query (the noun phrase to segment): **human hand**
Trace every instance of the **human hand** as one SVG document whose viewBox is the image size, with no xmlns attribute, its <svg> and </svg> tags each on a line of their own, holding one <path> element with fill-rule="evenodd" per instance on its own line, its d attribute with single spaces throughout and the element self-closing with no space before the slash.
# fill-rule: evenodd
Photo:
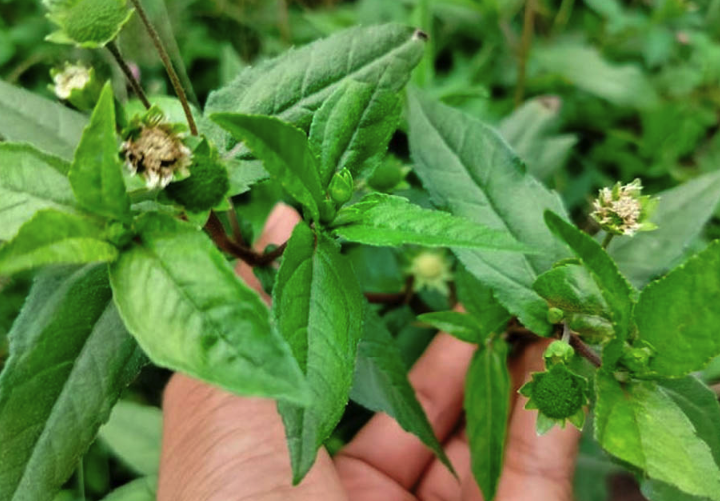
<svg viewBox="0 0 720 501">
<path fill-rule="evenodd" d="M 470 456 L 463 422 L 462 409 L 464 378 L 475 347 L 440 333 L 410 372 L 410 379 L 436 433 L 461 478 L 456 479 L 416 437 L 403 431 L 393 419 L 378 413 L 338 455 L 331 459 L 324 449 L 319 452 L 316 464 L 298 487 L 291 486 L 291 472 L 283 425 L 272 400 L 239 397 L 181 375 L 174 375 L 165 392 L 164 406 L 165 424 L 158 496 L 159 501 L 410 501 L 481 501 L 482 497 L 470 470 Z M 546 343 L 535 343 L 509 362 L 512 381 L 512 401 L 504 468 L 496 499 L 500 501 L 541 500 L 561 501 L 572 499 L 572 480 L 579 432 L 573 428 L 555 429 L 540 438 L 535 433 L 535 412 L 523 410 L 526 399 L 515 392 L 534 371 L 543 370 L 542 356 Z M 259 243 L 261 248 L 270 243 L 281 243 L 287 240 L 299 217 L 290 207 L 278 206 L 271 215 Z M 250 269 L 242 264 L 237 272 L 253 287 L 260 287 Z"/>
</svg>

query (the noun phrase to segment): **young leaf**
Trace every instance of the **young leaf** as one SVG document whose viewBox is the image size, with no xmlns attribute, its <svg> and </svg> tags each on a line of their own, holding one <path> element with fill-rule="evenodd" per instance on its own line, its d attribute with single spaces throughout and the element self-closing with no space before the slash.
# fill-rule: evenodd
<svg viewBox="0 0 720 501">
<path fill-rule="evenodd" d="M 436 328 L 445 332 L 465 342 L 479 344 L 483 342 L 486 336 L 483 327 L 472 315 L 454 311 L 444 311 L 442 312 L 434 312 L 422 314 L 418 316 L 418 321 L 429 324 Z"/>
<path fill-rule="evenodd" d="M 104 501 L 156 501 L 157 497 L 157 487 L 158 481 L 157 477 L 151 476 L 137 479 L 113 491 L 101 500 Z"/>
<path fill-rule="evenodd" d="M 21 226 L 40 210 L 50 208 L 72 213 L 77 212 L 77 207 L 71 187 L 66 176 L 69 165 L 60 159 L 43 153 L 28 145 L 8 143 L 0 143 L 0 240 L 9 240 L 15 236 Z"/>
<path fill-rule="evenodd" d="M 323 186 L 327 186 L 334 172 L 347 168 L 356 177 L 366 165 L 372 165 L 384 155 L 389 141 L 396 128 L 401 108 L 400 101 L 396 92 L 384 90 L 377 86 L 352 80 L 348 80 L 329 97 L 315 114 L 310 128 L 309 139 L 311 149 L 319 161 L 320 178 Z"/>
<path fill-rule="evenodd" d="M 525 256 L 514 254 L 458 249 L 454 251 L 468 270 L 492 288 L 497 300 L 512 313 L 518 316 L 523 324 L 538 334 L 547 335 L 552 329 L 546 318 L 547 304 L 531 288 L 537 275 L 550 268 L 552 263 L 568 256 L 567 252 L 546 228 L 540 212 L 547 208 L 564 215 L 564 209 L 559 197 L 545 188 L 527 173 L 521 161 L 495 131 L 469 116 L 427 98 L 415 91 L 409 93 L 410 146 L 416 170 L 436 203 L 450 209 L 452 213 L 497 230 L 507 231 L 521 243 L 539 252 L 537 255 Z"/>
<path fill-rule="evenodd" d="M 144 475 L 157 475 L 159 467 L 162 430 L 162 411 L 158 408 L 146 405 L 142 405 L 129 401 L 120 400 L 115 406 L 109 420 L 99 431 L 99 436 L 123 462 L 135 471 Z"/>
<path fill-rule="evenodd" d="M 286 250 L 273 291 L 273 313 L 278 329 L 288 342 L 306 377 L 312 391 L 312 398 L 306 408 L 280 401 L 278 407 L 285 425 L 293 472 L 293 482 L 298 484 L 314 463 L 318 449 L 330 435 L 342 416 L 350 394 L 358 343 L 362 332 L 362 313 L 363 297 L 356 277 L 346 258 L 340 254 L 337 244 L 322 234 L 316 236 L 308 226 L 302 223 L 295 228 Z"/>
<path fill-rule="evenodd" d="M 595 409 L 595 436 L 605 450 L 617 458 L 645 471 L 649 478 L 658 480 L 674 486 L 688 494 L 707 497 L 715 501 L 720 500 L 720 470 L 707 443 L 699 436 L 692 422 L 661 386 L 649 381 L 634 381 L 622 387 L 610 374 L 603 371 L 597 374 L 596 380 L 597 402 Z"/>
<path fill-rule="evenodd" d="M 238 140 L 244 140 L 253 153 L 264 162 L 265 169 L 282 184 L 289 194 L 305 206 L 315 220 L 319 220 L 319 207 L 324 199 L 315 159 L 309 148 L 306 135 L 294 126 L 272 117 L 224 113 L 212 115 L 211 119 L 230 132 L 232 136 Z"/>
<path fill-rule="evenodd" d="M 702 368 L 714 357 L 720 354 L 720 338 L 717 334 L 717 328 L 720 323 L 720 311 L 717 307 L 720 296 L 720 241 L 716 241 L 703 251 L 672 271 L 665 277 L 646 286 L 635 309 L 635 319 L 638 328 L 639 338 L 651 344 L 657 352 L 650 361 L 649 368 L 653 374 L 665 377 L 677 377 Z"/>
<path fill-rule="evenodd" d="M 106 267 L 101 265 L 89 265 L 81 268 L 69 267 L 55 268 L 41 274 L 36 280 L 26 304 L 10 333 L 11 354 L 0 380 L 0 501 L 50 501 L 76 468 L 78 459 L 86 452 L 124 387 L 134 379 L 145 359 L 132 337 L 125 330 L 112 302 Z"/>
<path fill-rule="evenodd" d="M 83 129 L 87 123 L 87 119 L 84 115 L 34 93 L 14 86 L 0 80 L 0 135 L 5 141 L 22 142 L 30 143 L 37 148 L 50 154 L 58 156 L 66 160 L 71 161 L 76 147 L 79 142 Z"/>
<path fill-rule="evenodd" d="M 37 213 L 21 227 L 16 237 L 5 245 L 0 247 L 0 275 L 10 275 L 20 271 L 51 264 L 81 264 L 95 262 L 106 262 L 115 260 L 119 254 L 117 248 L 103 240 L 103 228 L 93 221 L 87 218 L 50 209 L 45 209 Z"/>
<path fill-rule="evenodd" d="M 659 201 L 657 209 L 649 220 L 657 225 L 658 229 L 651 232 L 640 232 L 632 238 L 615 238 L 607 249 L 615 260 L 619 268 L 636 287 L 643 287 L 652 279 L 665 272 L 682 257 L 688 246 L 700 233 L 720 202 L 720 172 L 713 172 L 684 183 L 676 187 L 658 194 Z"/>
<path fill-rule="evenodd" d="M 501 340 L 497 340 L 491 344 L 481 348 L 475 353 L 466 377 L 464 406 L 467 419 L 467 433 L 471 456 L 471 466 L 473 474 L 482 491 L 484 499 L 490 501 L 494 499 L 502 469 L 510 399 L 510 380 L 507 364 L 508 344 Z"/>
<path fill-rule="evenodd" d="M 286 399 L 302 405 L 306 401 L 307 392 L 302 375 L 286 343 L 272 330 L 267 308 L 259 297 L 235 276 L 229 263 L 206 236 L 191 225 L 158 213 L 147 213 L 136 222 L 139 242 L 127 251 L 110 267 L 110 276 L 116 304 L 128 328 L 151 359 L 158 365 L 182 372 L 241 395 L 260 396 Z"/>
<path fill-rule="evenodd" d="M 554 213 L 545 211 L 545 220 L 551 231 L 560 239 L 566 243 L 590 272 L 600 290 L 612 313 L 612 318 L 615 329 L 615 338 L 603 353 L 603 363 L 610 367 L 616 363 L 622 352 L 622 347 L 630 332 L 632 324 L 632 313 L 636 291 L 619 272 L 613 260 L 601 246 L 593 239 Z"/>
<path fill-rule="evenodd" d="M 362 406 L 375 412 L 383 412 L 394 418 L 403 429 L 416 436 L 453 472 L 452 466 L 435 434 L 407 376 L 407 369 L 400 352 L 392 336 L 378 315 L 366 308 L 363 337 L 359 345 L 353 385 L 350 398 Z"/>
<path fill-rule="evenodd" d="M 75 197 L 82 206 L 92 212 L 106 217 L 124 220 L 128 219 L 130 204 L 122 174 L 122 168 L 118 155 L 118 146 L 115 129 L 115 111 L 111 85 L 106 83 L 88 125 L 85 129 L 75 154 L 69 177 Z"/>
<path fill-rule="evenodd" d="M 403 88 L 409 79 L 411 71 L 418 63 L 423 55 L 426 36 L 413 28 L 394 24 L 352 28 L 288 53 L 278 58 L 248 69 L 241 73 L 234 82 L 210 95 L 205 111 L 206 115 L 221 112 L 233 112 L 251 114 L 272 115 L 306 130 L 310 125 L 314 114 L 327 98 L 349 78 L 377 87 L 377 92 L 387 91 L 396 92 Z M 206 131 L 217 138 L 216 143 L 231 150 L 237 142 L 229 139 L 226 134 L 217 134 L 211 128 Z"/>
<path fill-rule="evenodd" d="M 413 244 L 431 247 L 464 247 L 521 252 L 531 250 L 520 243 L 507 231 L 492 229 L 464 218 L 440 211 L 426 209 L 410 203 L 406 198 L 379 193 L 370 193 L 357 203 L 341 209 L 333 222 L 333 230 L 335 234 L 349 241 L 378 246 L 396 246 L 406 244 Z"/>
<path fill-rule="evenodd" d="M 127 9 L 127 0 L 43 0 L 44 5 L 49 9 L 48 18 L 61 29 L 47 36 L 46 40 L 56 43 L 67 44 L 74 44 L 78 47 L 92 49 L 102 47 L 117 37 L 122 28 L 132 18 L 133 10 Z"/>
</svg>

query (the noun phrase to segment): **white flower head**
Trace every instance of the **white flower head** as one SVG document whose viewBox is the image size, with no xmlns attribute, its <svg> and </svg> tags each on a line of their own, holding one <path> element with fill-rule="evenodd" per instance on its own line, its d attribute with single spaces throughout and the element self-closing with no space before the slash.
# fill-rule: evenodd
<svg viewBox="0 0 720 501">
<path fill-rule="evenodd" d="M 593 211 L 591 215 L 606 232 L 619 235 L 633 236 L 639 231 L 649 231 L 655 229 L 655 225 L 647 221 L 657 202 L 657 198 L 642 195 L 642 185 L 640 179 L 636 179 L 627 185 L 623 185 L 618 182 L 613 188 L 602 188 L 599 192 L 598 197 L 593 203 Z"/>
<path fill-rule="evenodd" d="M 83 91 L 92 79 L 91 70 L 83 65 L 66 63 L 63 69 L 51 72 L 54 84 L 53 89 L 57 97 L 63 100 L 68 100 L 74 90 Z"/>
</svg>

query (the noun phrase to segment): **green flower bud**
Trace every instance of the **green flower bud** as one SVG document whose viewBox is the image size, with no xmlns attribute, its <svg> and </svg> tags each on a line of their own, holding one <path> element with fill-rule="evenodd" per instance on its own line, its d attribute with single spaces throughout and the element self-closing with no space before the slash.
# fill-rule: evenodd
<svg viewBox="0 0 720 501">
<path fill-rule="evenodd" d="M 351 199 L 354 191 L 354 183 L 352 175 L 349 170 L 345 168 L 341 171 L 334 174 L 330 183 L 328 192 L 332 200 L 336 203 L 338 207 L 343 205 Z"/>
<path fill-rule="evenodd" d="M 611 234 L 632 236 L 639 231 L 651 231 L 658 227 L 648 220 L 657 205 L 658 199 L 650 196 L 640 196 L 643 188 L 640 179 L 636 179 L 631 183 L 623 186 L 618 182 L 612 189 L 608 188 L 601 189 L 597 198 L 592 205 L 594 209 L 591 215 L 605 231 Z"/>
<path fill-rule="evenodd" d="M 189 168 L 190 176 L 185 179 L 169 184 L 165 190 L 169 197 L 189 211 L 197 213 L 211 209 L 220 203 L 226 195 L 230 187 L 228 172 L 215 153 L 201 154 L 196 153 L 193 157 L 193 162 Z"/>
<path fill-rule="evenodd" d="M 649 363 L 655 352 L 654 348 L 646 342 L 640 341 L 635 343 L 635 345 L 624 352 L 619 363 L 634 373 L 642 373 L 647 372 Z"/>
<path fill-rule="evenodd" d="M 444 295 L 449 295 L 449 288 L 448 283 L 453 280 L 452 263 L 445 252 L 440 250 L 423 250 L 413 257 L 409 267 L 407 271 L 413 276 L 413 287 L 417 290 L 427 289 L 436 291 Z"/>
<path fill-rule="evenodd" d="M 43 0 L 43 4 L 50 10 L 47 17 L 61 29 L 49 35 L 46 40 L 56 43 L 65 44 L 72 44 L 84 48 L 97 48 L 102 47 L 114 39 L 131 17 L 134 11 L 127 8 L 127 0 Z"/>
<path fill-rule="evenodd" d="M 549 323 L 554 324 L 558 324 L 564 319 L 565 315 L 564 311 L 562 309 L 554 307 L 550 307 L 547 314 L 547 318 Z"/>
<path fill-rule="evenodd" d="M 524 408 L 538 410 L 537 430 L 539 434 L 543 434 L 556 424 L 564 427 L 566 419 L 580 429 L 584 422 L 584 406 L 588 404 L 587 393 L 587 380 L 571 371 L 566 365 L 559 363 L 551 366 L 549 370 L 545 372 L 533 373 L 531 381 L 525 384 L 518 392 L 530 399 Z"/>
<path fill-rule="evenodd" d="M 134 235 L 132 228 L 128 225 L 119 221 L 115 221 L 111 220 L 106 223 L 105 230 L 105 239 L 112 244 L 121 249 L 127 247 L 131 242 Z"/>
<path fill-rule="evenodd" d="M 584 341 L 590 344 L 595 345 L 605 344 L 614 338 L 615 332 L 612 323 L 605 318 L 600 316 L 581 313 L 566 313 L 566 320 L 568 327 L 580 337 Z"/>
<path fill-rule="evenodd" d="M 66 62 L 62 68 L 53 68 L 50 72 L 53 82 L 49 87 L 55 94 L 58 98 L 69 102 L 78 109 L 84 111 L 91 110 L 96 104 L 102 89 L 101 85 L 95 77 L 94 69 L 86 67 L 80 64 L 74 65 Z"/>
<path fill-rule="evenodd" d="M 368 184 L 375 190 L 383 192 L 389 192 L 402 183 L 411 169 L 403 164 L 400 160 L 393 156 L 388 155 L 381 163 L 379 163 L 368 180 Z"/>
<path fill-rule="evenodd" d="M 568 364 L 575 354 L 575 350 L 567 343 L 563 341 L 558 340 L 551 343 L 543 354 L 547 368 L 559 363 Z"/>
</svg>

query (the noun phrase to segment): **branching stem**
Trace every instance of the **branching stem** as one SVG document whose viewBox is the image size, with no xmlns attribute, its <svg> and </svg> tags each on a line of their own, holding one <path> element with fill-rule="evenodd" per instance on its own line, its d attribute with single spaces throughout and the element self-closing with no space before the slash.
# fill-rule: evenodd
<svg viewBox="0 0 720 501">
<path fill-rule="evenodd" d="M 259 253 L 247 246 L 236 242 L 229 238 L 221 222 L 216 213 L 211 212 L 207 223 L 204 228 L 219 249 L 243 261 L 252 267 L 260 267 L 269 265 L 282 256 L 287 246 L 287 241 L 270 252 L 264 253 Z"/>
<path fill-rule="evenodd" d="M 596 367 L 600 367 L 602 365 L 602 361 L 600 357 L 574 333 L 570 333 L 570 344 L 576 351 L 579 354 L 585 358 L 593 365 Z"/>
<path fill-rule="evenodd" d="M 142 103 L 145 108 L 150 109 L 151 105 L 138 80 L 136 79 L 129 66 L 122 56 L 115 42 L 111 41 L 106 46 L 108 50 L 113 56 L 122 71 L 135 94 Z"/>
</svg>

